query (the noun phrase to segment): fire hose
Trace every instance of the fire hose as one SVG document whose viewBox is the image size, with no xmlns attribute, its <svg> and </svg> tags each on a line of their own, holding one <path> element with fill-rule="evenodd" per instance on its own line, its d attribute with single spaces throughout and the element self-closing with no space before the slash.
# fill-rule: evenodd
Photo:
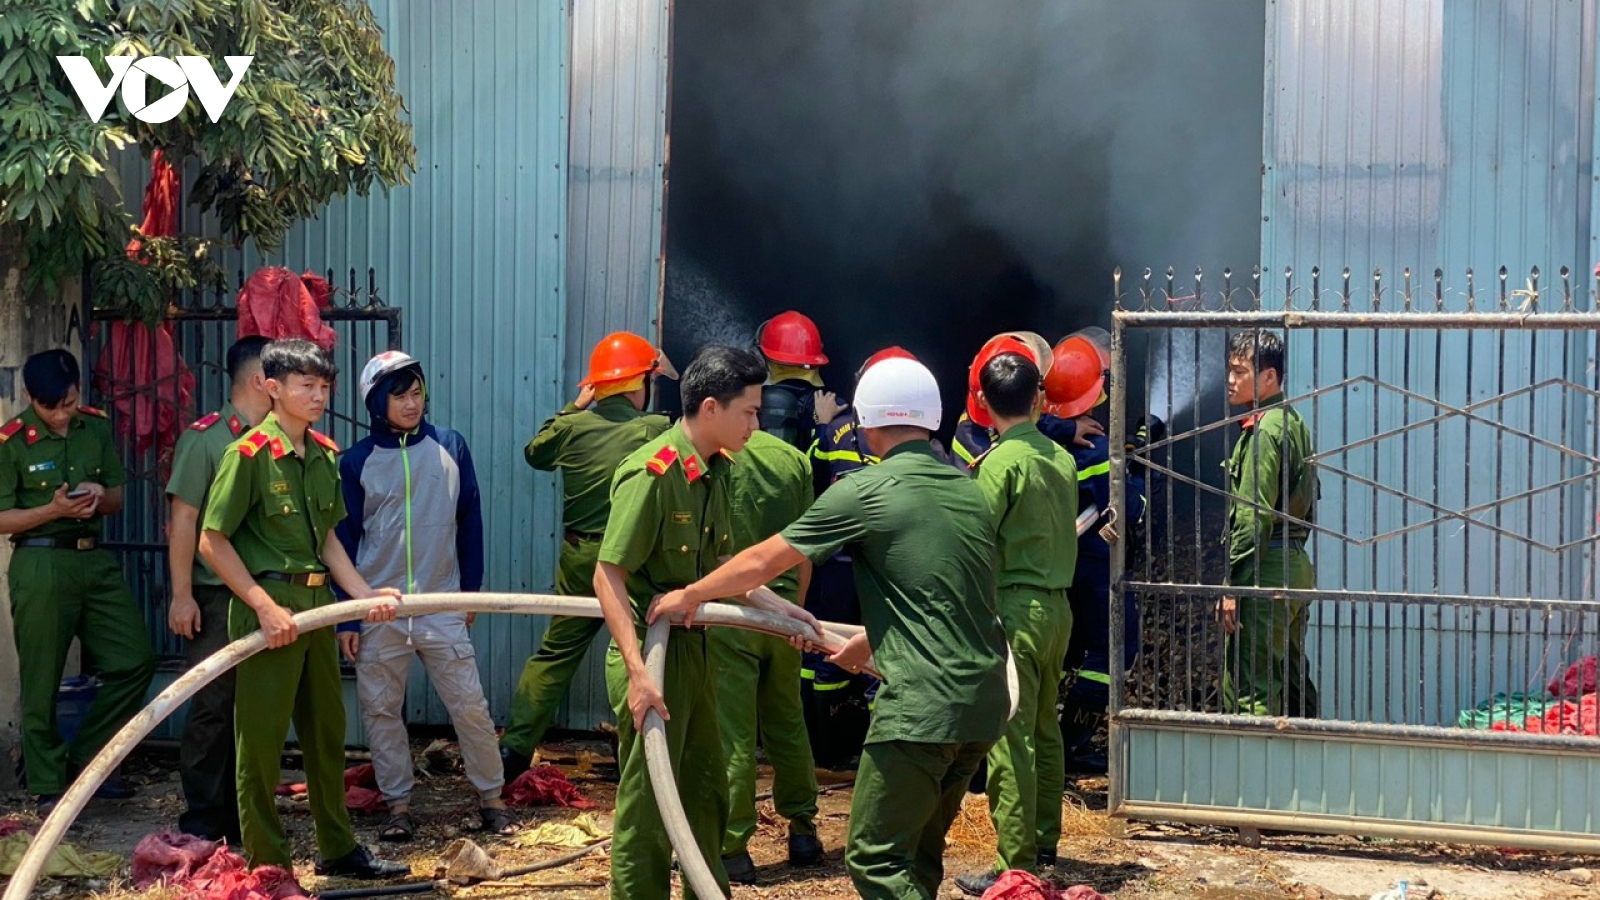
<svg viewBox="0 0 1600 900">
<path fill-rule="evenodd" d="M 97 789 L 140 741 L 200 689 L 266 647 L 265 636 L 255 631 L 213 654 L 174 681 L 114 735 L 62 796 L 29 846 L 0 900 L 23 900 L 33 889 L 48 859 Z M 721 891 L 693 839 L 678 794 L 668 753 L 664 721 L 653 711 L 647 715 L 643 735 L 650 776 L 671 843 L 678 856 L 686 882 L 702 897 L 721 896 Z M 399 606 L 408 617 L 449 611 L 601 617 L 598 599 L 534 594 L 486 593 L 439 593 L 406 596 Z M 751 630 L 781 637 L 815 637 L 799 620 L 741 606 L 713 602 L 702 607 L 695 618 L 698 623 Z M 294 615 L 297 630 L 304 632 L 366 617 L 373 607 L 394 601 L 386 597 L 338 602 Z M 671 624 L 662 618 L 647 633 L 644 652 L 653 679 L 664 684 L 665 648 Z M 834 653 L 861 627 L 824 623 L 824 638 L 819 645 Z M 1017 702 L 1015 671 L 1008 655 L 1008 682 L 1013 712 Z"/>
</svg>

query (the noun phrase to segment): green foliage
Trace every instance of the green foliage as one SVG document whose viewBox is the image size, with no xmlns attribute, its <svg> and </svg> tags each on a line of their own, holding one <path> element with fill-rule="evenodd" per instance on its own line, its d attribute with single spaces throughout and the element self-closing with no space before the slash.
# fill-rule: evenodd
<svg viewBox="0 0 1600 900">
<path fill-rule="evenodd" d="M 140 265 L 131 264 L 123 252 L 133 225 L 114 175 L 113 154 L 135 143 L 146 155 L 159 148 L 179 171 L 196 162 L 199 172 L 185 198 L 203 212 L 216 212 L 228 239 L 239 245 L 252 238 L 266 252 L 278 248 L 293 221 L 313 216 L 334 196 L 407 183 L 417 161 L 412 129 L 394 82 L 394 63 L 382 48 L 381 33 L 366 0 L 0 0 L 0 243 L 20 251 L 30 289 L 52 291 L 62 280 L 92 267 L 96 304 L 159 317 L 171 291 L 209 281 L 207 248 L 194 238 L 147 241 Z M 153 125 L 131 117 L 118 96 L 98 123 L 90 122 L 55 56 L 85 55 L 106 78 L 105 56 L 203 56 L 228 80 L 224 55 L 255 57 L 220 122 L 212 123 L 194 98 L 174 121 Z"/>
</svg>

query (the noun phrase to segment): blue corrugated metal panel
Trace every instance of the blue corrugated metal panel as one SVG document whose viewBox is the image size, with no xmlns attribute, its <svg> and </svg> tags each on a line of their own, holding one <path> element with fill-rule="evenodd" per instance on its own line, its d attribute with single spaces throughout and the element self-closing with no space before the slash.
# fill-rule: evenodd
<svg viewBox="0 0 1600 900">
<path fill-rule="evenodd" d="M 1351 267 L 1354 302 L 1372 303 L 1372 270 L 1383 269 L 1389 306 L 1408 266 L 1423 304 L 1434 304 L 1432 269 L 1445 271 L 1445 307 L 1465 309 L 1466 269 L 1475 268 L 1478 305 L 1498 302 L 1497 268 L 1510 267 L 1509 291 L 1525 289 L 1527 271 L 1537 264 L 1548 292 L 1561 265 L 1572 267 L 1584 292 L 1592 263 L 1596 4 L 1593 0 L 1523 3 L 1381 0 L 1365 4 L 1317 2 L 1268 5 L 1262 257 L 1272 285 L 1289 266 L 1307 294 L 1311 267 L 1324 266 L 1322 303 L 1337 302 L 1340 267 Z M 1568 647 L 1513 660 L 1489 650 L 1533 631 L 1565 632 L 1560 622 L 1503 612 L 1382 609 L 1358 615 L 1331 603 L 1317 612 L 1314 650 L 1322 679 L 1345 684 L 1335 716 L 1431 724 L 1452 722 L 1456 711 L 1497 690 L 1526 690 Z M 1592 335 L 1512 335 L 1501 350 L 1496 334 L 1353 332 L 1291 338 L 1293 392 L 1367 374 L 1457 408 L 1548 379 L 1586 380 Z M 1479 422 L 1457 417 L 1415 433 L 1429 452 L 1396 439 L 1329 457 L 1326 462 L 1455 510 L 1571 476 L 1557 454 L 1533 447 L 1521 434 L 1560 434 L 1572 400 L 1554 387 L 1488 407 Z M 1577 552 L 1560 558 L 1452 522 L 1366 547 L 1323 536 L 1315 546 L 1323 587 L 1533 597 L 1577 597 L 1585 582 Z M 1323 450 L 1422 418 L 1423 408 L 1388 387 L 1356 385 L 1305 408 Z M 1422 505 L 1358 487 L 1326 476 L 1319 520 L 1357 538 L 1369 537 L 1432 518 Z M 1550 491 L 1485 516 L 1497 527 L 1556 543 L 1587 526 L 1588 499 L 1577 489 Z M 1566 439 L 1580 450 L 1591 442 L 1570 427 Z M 1355 689 L 1356 682 L 1389 686 L 1389 693 Z M 1434 678 L 1434 661 L 1443 658 L 1443 678 Z"/>
<path fill-rule="evenodd" d="M 565 312 L 562 290 L 566 261 L 568 8 L 566 0 L 532 3 L 509 0 L 464 4 L 435 0 L 373 0 L 415 129 L 419 156 L 413 184 L 390 192 L 336 200 L 318 219 L 293 228 L 282 251 L 265 258 L 251 247 L 227 254 L 227 268 L 249 271 L 264 263 L 336 273 L 339 283 L 353 267 L 363 288 L 368 267 L 375 269 L 381 296 L 404 312 L 405 349 L 422 359 L 429 373 L 431 418 L 466 435 L 484 492 L 488 588 L 518 591 L 547 590 L 553 581 L 560 504 L 553 478 L 530 471 L 520 451 L 542 418 L 562 403 Z M 542 623 L 526 616 L 483 616 L 473 629 L 492 713 L 503 722 L 522 663 L 536 649 Z M 412 722 L 444 723 L 449 720 L 419 671 L 411 683 L 408 714 Z M 352 385 L 360 365 L 382 342 L 382 335 L 339 350 L 345 406 L 353 405 Z M 128 196 L 135 201 L 148 177 L 145 162 L 128 158 L 119 168 Z M 200 223 L 201 233 L 218 234 L 213 221 Z"/>
<path fill-rule="evenodd" d="M 573 5 L 571 21 L 571 108 L 569 190 L 565 393 L 575 393 L 595 341 L 612 331 L 627 330 L 659 339 L 658 304 L 661 272 L 670 17 L 669 0 L 617 0 L 611 3 L 580 0 Z M 603 634 L 594 643 L 587 662 L 574 681 L 558 724 L 582 730 L 612 719 L 601 665 L 607 639 Z"/>
<path fill-rule="evenodd" d="M 1600 757 L 1473 748 L 1391 745 L 1354 741 L 1131 728 L 1129 734 L 1132 768 L 1128 801 L 1342 816 L 1357 816 L 1433 824 L 1513 828 L 1600 835 Z"/>
</svg>

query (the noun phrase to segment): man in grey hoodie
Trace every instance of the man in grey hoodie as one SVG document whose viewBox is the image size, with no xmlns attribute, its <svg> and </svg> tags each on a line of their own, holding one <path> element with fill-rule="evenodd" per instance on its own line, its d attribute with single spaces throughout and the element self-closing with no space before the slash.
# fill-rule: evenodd
<svg viewBox="0 0 1600 900">
<path fill-rule="evenodd" d="M 484 568 L 481 501 L 471 456 L 461 434 L 425 421 L 426 385 L 420 363 L 405 353 L 390 350 L 373 358 L 362 371 L 360 389 L 372 421 L 372 432 L 341 457 L 340 468 L 348 515 L 336 531 L 358 570 L 376 583 L 405 585 L 406 594 L 481 590 Z M 341 627 L 340 644 L 356 664 L 360 705 L 378 784 L 391 813 L 379 831 L 380 840 L 407 841 L 414 834 L 408 799 L 414 784 L 409 738 L 401 715 L 412 657 L 419 656 L 457 731 L 466 774 L 478 793 L 484 830 L 506 834 L 512 826 L 501 797 L 504 772 L 468 629 L 473 618 L 469 614 L 448 612 Z"/>
</svg>

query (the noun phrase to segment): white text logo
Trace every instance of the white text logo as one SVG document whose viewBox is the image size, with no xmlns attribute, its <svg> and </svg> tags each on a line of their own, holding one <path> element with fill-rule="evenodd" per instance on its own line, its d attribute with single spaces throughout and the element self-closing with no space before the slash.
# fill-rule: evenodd
<svg viewBox="0 0 1600 900">
<path fill-rule="evenodd" d="M 100 120 L 120 85 L 124 102 L 133 116 L 146 123 L 157 124 L 167 122 L 179 115 L 187 104 L 191 87 L 213 124 L 219 120 L 253 58 L 249 56 L 228 56 L 224 58 L 231 73 L 231 80 L 224 86 L 209 62 L 202 56 L 181 56 L 177 58 L 117 56 L 105 58 L 112 74 L 109 82 L 103 82 L 88 59 L 82 56 L 57 56 L 58 60 L 93 122 Z M 154 78 L 172 90 L 153 102 L 147 102 L 147 81 Z"/>
</svg>

